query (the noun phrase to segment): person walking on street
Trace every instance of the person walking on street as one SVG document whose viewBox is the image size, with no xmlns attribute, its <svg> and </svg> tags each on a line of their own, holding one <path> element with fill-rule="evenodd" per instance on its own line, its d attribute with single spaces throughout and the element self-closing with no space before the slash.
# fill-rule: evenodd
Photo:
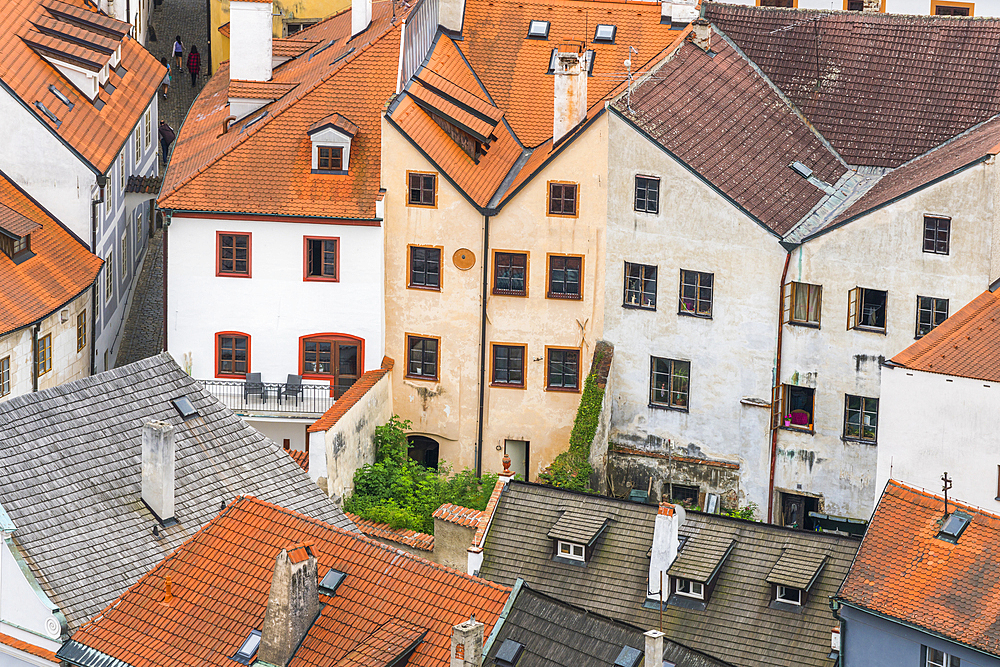
<svg viewBox="0 0 1000 667">
<path fill-rule="evenodd" d="M 162 150 L 161 155 L 164 166 L 167 164 L 167 157 L 170 145 L 174 141 L 176 136 L 174 130 L 167 124 L 165 120 L 160 120 L 158 131 Z"/>
<path fill-rule="evenodd" d="M 196 85 L 197 78 L 200 72 L 200 55 L 196 45 L 192 45 L 187 61 L 187 67 L 190 74 L 192 87 Z"/>
<path fill-rule="evenodd" d="M 179 35 L 175 37 L 175 41 L 173 47 L 173 54 L 175 58 L 177 69 L 179 73 L 183 73 L 183 53 L 184 47 Z"/>
<path fill-rule="evenodd" d="M 166 68 L 166 72 L 160 87 L 163 100 L 167 99 L 167 94 L 171 81 L 170 71 L 171 69 L 166 57 L 162 57 L 160 60 L 161 64 Z"/>
</svg>

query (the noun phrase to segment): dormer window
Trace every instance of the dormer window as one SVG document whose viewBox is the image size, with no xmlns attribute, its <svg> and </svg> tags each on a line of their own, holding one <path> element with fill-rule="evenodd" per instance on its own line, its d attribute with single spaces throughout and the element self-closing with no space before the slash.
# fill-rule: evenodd
<svg viewBox="0 0 1000 667">
<path fill-rule="evenodd" d="M 675 579 L 675 583 L 674 592 L 679 595 L 702 600 L 704 599 L 704 587 L 703 583 L 687 579 Z"/>
<path fill-rule="evenodd" d="M 549 21 L 532 20 L 529 25 L 528 38 L 546 40 L 548 37 L 550 25 Z"/>
<path fill-rule="evenodd" d="M 788 604 L 798 605 L 802 605 L 802 591 L 799 589 L 787 587 L 780 585 L 776 585 L 776 601 Z"/>
<path fill-rule="evenodd" d="M 593 555 L 598 539 L 603 533 L 610 521 L 605 517 L 580 508 L 566 509 L 562 515 L 547 533 L 548 537 L 554 541 L 554 553 L 553 560 L 567 564 L 584 566 Z"/>
<path fill-rule="evenodd" d="M 595 30 L 594 42 L 603 43 L 614 43 L 616 32 L 616 26 L 605 24 L 599 24 Z"/>
<path fill-rule="evenodd" d="M 585 561 L 585 550 L 584 545 L 560 540 L 558 543 L 558 554 L 563 557 L 581 561 Z"/>
<path fill-rule="evenodd" d="M 679 552 L 667 571 L 671 581 L 670 587 L 671 595 L 667 601 L 667 605 L 704 612 L 707 607 L 716 584 L 719 573 L 737 543 L 735 539 L 715 538 L 703 534 L 684 540 Z"/>
<path fill-rule="evenodd" d="M 34 256 L 31 250 L 31 233 L 41 228 L 41 225 L 5 205 L 0 204 L 0 242 L 0 251 L 16 264 L 20 263 Z"/>
<path fill-rule="evenodd" d="M 355 124 L 339 114 L 334 114 L 315 123 L 308 131 L 312 144 L 312 158 L 311 171 L 315 174 L 325 174 L 340 175 L 347 174 L 349 170 L 350 152 L 353 139 L 359 129 Z"/>
<path fill-rule="evenodd" d="M 30 252 L 30 234 L 13 238 L 6 236 L 0 236 L 0 250 L 9 257 L 16 261 L 24 254 Z"/>
<path fill-rule="evenodd" d="M 820 552 L 786 548 L 767 576 L 766 581 L 772 585 L 773 600 L 769 606 L 774 609 L 797 612 L 806 604 L 810 590 L 824 569 L 827 558 L 825 552 Z"/>
</svg>

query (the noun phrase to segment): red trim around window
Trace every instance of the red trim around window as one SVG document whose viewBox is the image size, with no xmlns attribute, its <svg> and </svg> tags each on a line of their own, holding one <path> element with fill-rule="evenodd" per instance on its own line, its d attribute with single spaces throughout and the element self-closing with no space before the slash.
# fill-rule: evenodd
<svg viewBox="0 0 1000 667">
<path fill-rule="evenodd" d="M 305 374 L 303 361 L 304 355 L 304 344 L 306 340 L 315 338 L 328 339 L 332 338 L 341 339 L 348 341 L 357 341 L 359 346 L 358 355 L 358 376 L 363 375 L 365 371 L 364 363 L 365 343 L 364 339 L 356 336 L 341 333 L 326 332 L 322 333 L 314 333 L 299 337 L 298 362 L 298 367 L 299 375 L 306 379 L 329 380 L 332 388 L 334 380 L 332 376 L 321 374 Z"/>
<path fill-rule="evenodd" d="M 339 282 L 339 278 L 341 273 L 341 242 L 339 237 L 305 236 L 303 239 L 303 281 L 332 282 Z M 308 275 L 308 246 L 310 240 L 326 241 L 331 240 L 336 242 L 335 265 L 336 275 L 332 277 L 324 276 L 312 276 Z"/>
<path fill-rule="evenodd" d="M 252 278 L 252 234 L 249 232 L 225 231 L 217 231 L 215 256 L 216 260 L 216 277 L 239 278 Z M 223 273 L 220 271 L 221 253 L 221 235 L 238 235 L 247 237 L 247 273 L 241 273 L 229 272 Z"/>
<path fill-rule="evenodd" d="M 215 376 L 217 378 L 234 378 L 245 379 L 245 374 L 239 373 L 229 373 L 223 374 L 219 372 L 220 337 L 225 336 L 244 336 L 247 340 L 247 368 L 246 373 L 252 373 L 251 358 L 251 336 L 243 332 L 233 331 L 223 331 L 215 333 L 215 349 L 213 361 Z"/>
</svg>

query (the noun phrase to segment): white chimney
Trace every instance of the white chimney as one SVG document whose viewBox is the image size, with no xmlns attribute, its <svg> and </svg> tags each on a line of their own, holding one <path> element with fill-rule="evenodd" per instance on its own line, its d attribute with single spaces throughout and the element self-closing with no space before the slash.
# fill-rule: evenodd
<svg viewBox="0 0 1000 667">
<path fill-rule="evenodd" d="M 665 633 L 655 630 L 651 630 L 644 633 L 645 639 L 644 666 L 659 666 L 663 664 L 664 642 Z"/>
<path fill-rule="evenodd" d="M 661 575 L 663 584 L 662 599 L 666 602 L 669 592 L 669 580 L 667 571 L 677 556 L 679 545 L 679 526 L 683 523 L 686 513 L 682 507 L 661 501 L 655 521 L 653 537 L 650 555 L 649 577 L 647 591 L 648 599 L 658 602 L 661 597 L 660 587 Z"/>
<path fill-rule="evenodd" d="M 141 488 L 142 499 L 155 515 L 159 522 L 165 524 L 174 522 L 175 452 L 174 436 L 175 428 L 168 423 L 160 421 L 150 421 L 143 425 L 141 440 L 142 449 Z"/>
<path fill-rule="evenodd" d="M 576 48 L 568 45 L 561 45 L 555 55 L 554 79 L 553 145 L 584 120 L 587 113 L 587 72 L 584 55 L 578 51 L 564 51 L 563 48 Z"/>
<path fill-rule="evenodd" d="M 317 561 L 309 545 L 300 545 L 286 550 L 282 549 L 276 559 L 268 601 L 262 628 L 258 657 L 259 661 L 282 667 L 286 666 L 318 616 L 320 611 L 318 592 L 318 574 Z"/>
<path fill-rule="evenodd" d="M 270 80 L 272 75 L 272 3 L 242 0 L 231 0 L 229 4 L 230 8 L 230 79 L 262 82 Z"/>
<path fill-rule="evenodd" d="M 712 29 L 710 22 L 704 19 L 698 19 L 691 23 L 693 30 L 692 34 L 693 38 L 693 43 L 704 51 L 709 51 L 711 45 Z"/>
<path fill-rule="evenodd" d="M 441 27 L 447 32 L 455 34 L 461 34 L 463 24 L 465 4 L 465 0 L 438 0 L 438 9 L 439 13 L 438 22 Z"/>
<path fill-rule="evenodd" d="M 476 620 L 474 615 L 467 621 L 453 626 L 450 667 L 481 667 L 483 655 L 484 631 L 484 625 Z"/>
<path fill-rule="evenodd" d="M 352 38 L 361 32 L 367 29 L 371 22 L 372 14 L 372 0 L 352 0 L 351 7 L 352 33 Z"/>
</svg>

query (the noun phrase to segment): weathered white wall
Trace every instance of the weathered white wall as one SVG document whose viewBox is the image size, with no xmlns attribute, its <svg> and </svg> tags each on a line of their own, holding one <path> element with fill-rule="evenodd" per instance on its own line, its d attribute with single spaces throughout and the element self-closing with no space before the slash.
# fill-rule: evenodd
<svg viewBox="0 0 1000 667">
<path fill-rule="evenodd" d="M 662 150 L 612 114 L 609 137 L 617 158 L 610 163 L 605 301 L 605 338 L 615 345 L 615 358 L 605 400 L 612 400 L 610 442 L 663 454 L 670 439 L 672 454 L 737 463 L 741 466 L 741 504 L 749 500 L 764 506 L 767 500 L 770 390 L 775 347 L 779 285 L 785 255 L 775 237 L 694 176 Z M 650 406 L 650 356 L 689 361 L 691 365 L 689 412 Z M 681 269 L 714 273 L 713 318 L 705 319 L 677 314 Z M 657 265 L 656 311 L 624 307 L 624 262 Z M 660 177 L 660 213 L 634 212 L 635 175 Z"/>
<path fill-rule="evenodd" d="M 941 475 L 947 471 L 954 484 L 948 496 L 996 512 L 1000 510 L 1000 432 L 997 427 L 1000 410 L 1000 385 L 980 380 L 887 367 L 882 371 L 881 430 L 877 455 L 876 501 L 890 478 L 926 489 L 940 496 L 942 487 Z"/>
<path fill-rule="evenodd" d="M 299 337 L 319 333 L 343 333 L 364 339 L 364 369 L 378 368 L 384 354 L 383 301 L 383 244 L 381 227 L 350 225 L 189 218 L 174 215 L 168 230 L 167 277 L 168 349 L 178 361 L 191 354 L 192 376 L 202 379 L 215 378 L 215 333 L 223 331 L 239 331 L 251 336 L 250 372 L 260 372 L 264 382 L 284 382 L 288 374 L 299 374 Z M 304 241 L 305 236 L 340 237 L 340 282 L 303 281 Z M 216 231 L 251 232 L 251 278 L 216 277 Z"/>
<path fill-rule="evenodd" d="M 0 609 L 0 632 L 50 651 L 57 651 L 61 645 L 60 638 L 64 630 L 65 621 L 58 609 L 47 597 L 31 575 L 24 573 L 30 571 L 14 545 L 9 533 L 0 533 Z M 25 664 L 52 664 L 41 662 L 30 662 L 22 656 Z M 0 664 L 3 664 L 4 656 L 0 654 Z"/>
<path fill-rule="evenodd" d="M 310 419 L 299 419 L 277 418 L 269 419 L 256 416 L 244 416 L 243 419 L 257 430 L 281 447 L 285 439 L 289 440 L 290 449 L 300 451 L 306 451 L 306 428 L 314 421 Z"/>
<path fill-rule="evenodd" d="M 230 19 L 230 75 L 233 80 L 267 81 L 271 79 L 272 65 L 272 2 L 233 0 L 229 3 Z"/>
</svg>

